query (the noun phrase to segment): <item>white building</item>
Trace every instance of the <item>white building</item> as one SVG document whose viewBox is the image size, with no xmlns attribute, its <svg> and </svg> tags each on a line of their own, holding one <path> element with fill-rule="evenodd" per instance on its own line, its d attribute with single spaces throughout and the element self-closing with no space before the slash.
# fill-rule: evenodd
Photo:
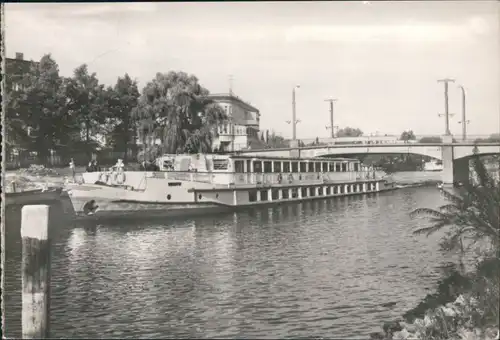
<svg viewBox="0 0 500 340">
<path fill-rule="evenodd" d="M 259 110 L 235 95 L 230 94 L 210 94 L 209 98 L 220 105 L 225 111 L 229 119 L 228 123 L 218 127 L 218 132 L 219 136 L 214 140 L 214 148 L 226 151 L 236 151 L 246 149 L 249 144 L 249 137 L 253 137 L 258 138 L 260 122 L 260 114 Z"/>
</svg>

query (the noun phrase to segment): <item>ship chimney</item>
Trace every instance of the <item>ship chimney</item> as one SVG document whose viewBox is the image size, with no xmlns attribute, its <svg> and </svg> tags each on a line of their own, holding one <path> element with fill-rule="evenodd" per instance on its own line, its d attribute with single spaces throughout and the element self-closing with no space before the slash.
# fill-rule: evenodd
<svg viewBox="0 0 500 340">
<path fill-rule="evenodd" d="M 18 60 L 23 60 L 23 53 L 18 52 L 17 51 L 15 55 L 17 56 L 15 58 Z"/>
</svg>

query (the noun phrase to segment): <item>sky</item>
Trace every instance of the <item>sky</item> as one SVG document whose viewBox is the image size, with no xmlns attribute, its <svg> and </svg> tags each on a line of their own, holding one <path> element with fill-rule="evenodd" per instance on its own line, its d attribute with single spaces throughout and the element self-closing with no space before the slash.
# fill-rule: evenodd
<svg viewBox="0 0 500 340">
<path fill-rule="evenodd" d="M 135 3 L 44 3 L 5 3 L 5 44 L 7 57 L 14 57 L 16 52 L 23 52 L 25 59 L 37 60 L 49 52 L 58 63 L 62 75 L 70 76 L 75 68 L 84 63 L 107 85 L 115 84 L 117 78 L 127 73 L 143 86 L 159 72 L 182 71 L 197 76 L 201 84 L 212 93 L 229 92 L 230 82 L 234 93 L 261 111 L 261 129 L 270 129 L 286 137 L 291 137 L 291 126 L 286 123 L 292 116 L 292 90 L 297 84 L 296 98 L 297 118 L 301 120 L 297 127 L 298 138 L 329 137 L 330 131 L 325 127 L 330 124 L 329 104 L 325 99 L 336 98 L 334 126 L 359 128 L 366 133 L 398 134 L 411 128 L 417 135 L 440 135 L 444 133 L 445 119 L 437 115 L 444 112 L 444 86 L 436 80 L 443 78 L 455 79 L 449 90 L 450 124 L 452 134 L 461 134 L 461 93 L 457 85 L 462 84 L 466 89 L 468 129 L 469 135 L 484 135 L 500 132 L 500 3 L 495 1 L 480 1 L 348 2 L 281 2 L 243 3 L 239 2 Z"/>
</svg>

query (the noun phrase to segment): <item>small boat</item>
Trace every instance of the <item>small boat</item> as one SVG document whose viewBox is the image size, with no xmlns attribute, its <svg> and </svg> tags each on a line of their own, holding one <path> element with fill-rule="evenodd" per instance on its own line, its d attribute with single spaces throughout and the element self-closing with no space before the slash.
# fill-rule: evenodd
<svg viewBox="0 0 500 340">
<path fill-rule="evenodd" d="M 50 203 L 51 202 L 60 200 L 63 189 L 62 187 L 49 187 L 47 188 L 39 189 L 23 191 L 19 192 L 9 192 L 5 193 L 6 206 L 11 205 L 21 205 L 38 204 L 42 204 L 46 202 Z"/>
<path fill-rule="evenodd" d="M 333 197 L 381 192 L 387 190 L 384 172 L 363 166 L 358 159 L 338 158 L 312 158 L 262 157 L 239 155 L 196 154 L 198 155 L 164 155 L 157 160 L 159 171 L 88 172 L 82 174 L 82 183 L 67 183 L 68 193 L 78 219 L 119 219 L 192 216 L 224 212 L 257 205 L 268 205 Z"/>
</svg>

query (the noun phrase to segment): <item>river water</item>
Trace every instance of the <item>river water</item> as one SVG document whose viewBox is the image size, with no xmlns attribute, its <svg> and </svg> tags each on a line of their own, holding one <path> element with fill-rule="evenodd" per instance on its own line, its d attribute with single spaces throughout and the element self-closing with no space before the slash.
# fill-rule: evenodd
<svg viewBox="0 0 500 340">
<path fill-rule="evenodd" d="M 423 222 L 409 219 L 409 212 L 418 207 L 436 207 L 444 202 L 437 188 L 410 188 L 368 196 L 332 199 L 290 204 L 222 215 L 159 224 L 123 225 L 106 225 L 92 231 L 80 227 L 60 228 L 54 233 L 52 259 L 51 337 L 90 338 L 132 337 L 151 338 L 275 338 L 312 336 L 329 337 L 366 337 L 370 332 L 379 331 L 383 322 L 400 316 L 419 302 L 435 285 L 440 275 L 439 266 L 452 260 L 438 251 L 438 234 L 430 237 L 412 235 L 411 230 Z M 6 336 L 19 338 L 21 329 L 20 260 L 20 240 L 14 229 L 17 223 L 11 218 L 6 229 L 6 280 L 4 294 L 6 306 Z"/>
</svg>

